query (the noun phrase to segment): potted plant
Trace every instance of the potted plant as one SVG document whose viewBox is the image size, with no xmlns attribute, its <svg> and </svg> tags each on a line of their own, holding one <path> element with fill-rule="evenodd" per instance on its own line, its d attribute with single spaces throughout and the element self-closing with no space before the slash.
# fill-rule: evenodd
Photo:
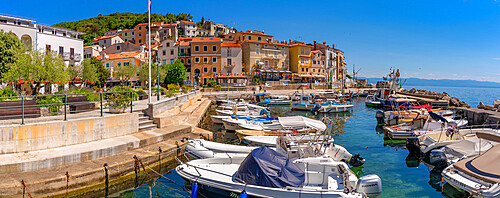
<svg viewBox="0 0 500 198">
<path fill-rule="evenodd" d="M 130 103 L 131 105 L 132 101 L 137 99 L 139 95 L 135 92 L 134 92 L 132 88 L 124 86 L 116 86 L 112 88 L 111 88 L 108 93 L 105 94 L 105 99 L 107 100 L 106 104 L 109 108 L 110 113 L 121 113 L 125 112 L 127 108 L 130 108 Z"/>
</svg>

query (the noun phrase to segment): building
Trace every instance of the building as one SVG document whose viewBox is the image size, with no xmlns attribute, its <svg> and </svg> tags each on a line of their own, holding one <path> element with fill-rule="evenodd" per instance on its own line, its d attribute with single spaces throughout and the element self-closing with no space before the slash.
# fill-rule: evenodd
<svg viewBox="0 0 500 198">
<path fill-rule="evenodd" d="M 146 54 L 142 52 L 126 52 L 124 53 L 109 54 L 103 53 L 96 58 L 100 60 L 101 60 L 106 69 L 110 71 L 111 76 L 110 77 L 111 81 L 115 81 L 120 80 L 119 77 L 116 76 L 116 72 L 119 67 L 128 66 L 132 66 L 140 68 L 141 64 L 146 63 L 147 61 Z M 133 78 L 132 81 L 137 80 L 137 78 Z"/>
<path fill-rule="evenodd" d="M 124 42 L 128 42 L 135 43 L 135 29 L 125 29 L 127 30 L 123 30 L 120 32 L 120 36 Z"/>
<path fill-rule="evenodd" d="M 311 58 L 312 62 L 311 64 L 310 73 L 312 80 L 317 81 L 325 81 L 326 77 L 326 71 L 325 67 L 326 57 L 320 50 L 313 50 L 311 53 Z"/>
<path fill-rule="evenodd" d="M 233 32 L 233 30 L 229 30 L 231 29 L 227 27 L 227 25 L 222 24 L 213 22 L 209 18 L 209 20 L 204 22 L 203 27 L 203 29 L 205 29 L 209 31 L 209 36 L 213 36 L 217 37 L 228 34 L 231 32 Z"/>
<path fill-rule="evenodd" d="M 310 74 L 311 64 L 312 63 L 311 58 L 311 53 L 313 48 L 313 44 L 296 41 L 292 41 L 294 42 L 290 42 L 290 48 L 289 52 L 290 58 L 289 57 L 290 65 L 290 69 L 294 74 L 293 80 L 298 81 L 306 82 L 311 81 L 313 76 Z"/>
<path fill-rule="evenodd" d="M 110 54 L 122 53 L 129 52 L 145 52 L 145 45 L 142 45 L 142 46 L 128 42 L 123 42 L 125 43 L 117 43 L 110 46 L 105 49 L 102 50 L 101 53 Z"/>
<path fill-rule="evenodd" d="M 210 32 L 209 30 L 201 28 L 198 28 L 196 31 L 196 36 L 200 36 L 204 37 L 209 36 Z"/>
<path fill-rule="evenodd" d="M 280 80 L 283 75 L 291 73 L 289 67 L 289 46 L 283 42 L 273 42 L 249 40 L 246 40 L 242 43 L 241 43 L 243 55 L 242 59 L 244 67 L 244 72 L 260 72 L 264 73 L 266 80 Z"/>
<path fill-rule="evenodd" d="M 222 42 L 221 47 L 221 64 L 222 68 L 221 69 L 221 73 L 227 74 L 236 73 L 242 73 L 242 52 L 241 45 L 237 43 Z"/>
<path fill-rule="evenodd" d="M 96 44 L 100 46 L 104 49 L 105 49 L 110 46 L 117 43 L 122 43 L 125 41 L 118 35 L 113 35 L 109 36 L 104 36 L 97 38 L 93 40 L 93 44 Z"/>
<path fill-rule="evenodd" d="M 63 59 L 66 65 L 73 64 L 77 64 L 81 62 L 83 58 L 83 41 L 77 37 L 84 34 L 84 33 L 74 31 L 40 24 L 37 24 L 36 20 L 26 18 L 7 15 L 0 15 L 0 29 L 6 32 L 10 32 L 17 37 L 29 48 L 33 48 L 40 51 L 49 52 L 60 55 Z"/>
<path fill-rule="evenodd" d="M 197 24 L 191 21 L 186 21 L 182 20 L 178 22 L 179 29 L 179 33 L 185 36 L 186 37 L 195 37 L 197 34 Z"/>
<path fill-rule="evenodd" d="M 222 39 L 215 37 L 195 37 L 191 42 L 190 49 L 191 47 L 191 75 L 194 79 L 193 80 L 198 84 L 206 84 L 210 80 L 214 80 L 216 75 L 221 71 L 221 49 Z"/>
<path fill-rule="evenodd" d="M 116 30 L 111 30 L 104 33 L 104 36 L 111 36 L 118 35 L 120 34 L 122 30 L 120 29 Z"/>
<path fill-rule="evenodd" d="M 162 41 L 171 38 L 169 39 L 178 40 L 179 30 L 176 23 L 169 23 L 167 24 L 162 24 L 162 26 L 157 30 L 159 33 L 160 38 L 160 42 Z"/>
<path fill-rule="evenodd" d="M 327 45 L 325 41 L 321 44 L 314 41 L 314 50 L 320 50 L 325 56 L 326 81 L 333 83 L 337 82 L 336 81 L 336 57 L 337 57 L 335 48 L 333 43 L 332 46 Z"/>
<path fill-rule="evenodd" d="M 264 31 L 260 31 L 254 30 L 253 31 L 249 30 L 245 32 L 243 32 L 241 31 L 234 34 L 234 40 L 241 43 L 242 42 L 249 40 L 256 41 L 272 41 L 273 36 L 265 34 Z M 233 34 L 228 34 L 229 36 Z"/>
<path fill-rule="evenodd" d="M 175 41 L 172 39 L 167 39 L 163 41 L 162 42 L 158 49 L 158 56 L 160 64 L 168 64 L 172 63 L 176 60 L 178 59 L 178 54 L 179 56 L 178 49 L 179 51 L 177 44 L 176 46 L 176 41 Z"/>
<path fill-rule="evenodd" d="M 191 72 L 191 40 L 185 39 L 181 40 L 183 41 L 180 40 L 177 45 L 178 49 L 178 59 L 183 63 L 186 68 L 187 73 L 190 74 Z M 192 80 L 191 78 L 188 80 Z"/>
<path fill-rule="evenodd" d="M 335 60 L 336 74 L 336 82 L 343 86 L 344 88 L 345 86 L 345 82 L 347 73 L 346 62 L 344 58 L 344 52 L 339 49 L 335 49 L 337 57 Z"/>
<path fill-rule="evenodd" d="M 152 44 L 157 44 L 166 39 L 169 38 L 176 40 L 178 39 L 178 31 L 177 24 L 175 23 L 166 24 L 162 21 L 160 22 L 151 22 L 151 33 L 152 37 L 151 40 Z M 148 28 L 148 23 L 142 23 L 135 26 L 135 39 L 134 39 L 136 44 L 148 44 L 148 37 L 149 33 Z"/>
<path fill-rule="evenodd" d="M 95 57 L 99 56 L 101 51 L 102 51 L 102 47 L 98 45 L 92 45 L 88 46 L 85 46 L 84 49 L 84 59 L 91 58 L 91 57 Z"/>
</svg>

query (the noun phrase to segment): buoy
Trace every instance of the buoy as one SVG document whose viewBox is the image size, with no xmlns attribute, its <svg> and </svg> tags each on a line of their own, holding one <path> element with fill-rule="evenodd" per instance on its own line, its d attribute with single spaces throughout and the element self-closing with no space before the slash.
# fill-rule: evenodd
<svg viewBox="0 0 500 198">
<path fill-rule="evenodd" d="M 191 198 L 197 198 L 198 190 L 198 185 L 197 181 L 195 181 L 192 186 Z"/>
<path fill-rule="evenodd" d="M 245 190 L 244 190 L 240 193 L 239 198 L 247 198 L 247 194 Z"/>
<path fill-rule="evenodd" d="M 366 146 L 363 148 L 368 149 L 368 147 Z"/>
</svg>

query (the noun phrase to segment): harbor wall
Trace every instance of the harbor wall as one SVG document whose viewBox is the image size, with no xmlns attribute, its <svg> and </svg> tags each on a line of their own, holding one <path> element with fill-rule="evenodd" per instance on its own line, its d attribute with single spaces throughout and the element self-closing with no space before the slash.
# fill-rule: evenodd
<svg viewBox="0 0 500 198">
<path fill-rule="evenodd" d="M 107 115 L 101 118 L 83 118 L 66 121 L 60 121 L 36 123 L 23 125 L 0 126 L 0 154 L 16 153 L 40 150 L 85 143 L 110 138 L 132 134 L 138 132 L 138 113 L 125 113 L 119 114 Z"/>
<path fill-rule="evenodd" d="M 155 102 L 148 104 L 148 108 L 145 112 L 148 117 L 153 118 L 166 111 L 179 104 L 194 98 L 198 95 L 201 95 L 199 91 L 194 91 L 196 92 L 192 92 L 163 100 L 156 102 Z"/>
<path fill-rule="evenodd" d="M 455 108 L 452 108 L 455 110 L 456 114 L 460 116 L 465 119 L 466 117 L 467 121 L 468 119 L 469 125 L 473 125 L 494 124 L 499 124 L 500 122 L 500 112 L 495 111 L 476 108 L 470 108 L 459 107 Z"/>
</svg>

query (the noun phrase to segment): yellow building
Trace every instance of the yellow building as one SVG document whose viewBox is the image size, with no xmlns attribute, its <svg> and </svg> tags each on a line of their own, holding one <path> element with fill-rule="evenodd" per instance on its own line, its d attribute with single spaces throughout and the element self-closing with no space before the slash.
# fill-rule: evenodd
<svg viewBox="0 0 500 198">
<path fill-rule="evenodd" d="M 246 32 L 242 32 L 242 31 L 236 33 L 234 37 L 234 41 L 237 42 L 241 43 L 245 41 L 260 41 L 271 42 L 273 37 L 273 36 L 265 34 L 264 31 L 260 31 L 252 30 L 254 31 L 248 30 Z"/>
<path fill-rule="evenodd" d="M 222 39 L 217 37 L 196 37 L 192 39 L 190 48 L 191 54 L 191 76 L 193 76 L 198 83 L 202 84 L 206 84 L 210 80 L 215 80 L 215 74 L 221 73 L 221 49 Z"/>
<path fill-rule="evenodd" d="M 107 54 L 103 53 L 96 58 L 100 60 L 101 60 L 106 69 L 110 71 L 111 77 L 110 75 L 111 80 L 119 80 L 119 79 L 115 74 L 118 68 L 121 67 L 125 67 L 129 66 L 136 67 L 140 69 L 141 64 L 146 63 L 147 59 L 145 53 L 141 52 L 123 52 L 125 53 Z M 133 78 L 130 80 L 137 80 L 137 78 Z"/>
<path fill-rule="evenodd" d="M 312 79 L 314 75 L 311 75 L 312 70 L 311 69 L 312 63 L 311 56 L 313 45 L 309 43 L 307 43 L 296 41 L 292 41 L 294 42 L 290 42 L 289 55 L 290 70 L 295 73 L 294 80 L 297 81 L 308 81 Z"/>
<path fill-rule="evenodd" d="M 326 72 L 325 61 L 326 58 L 322 51 L 318 50 L 313 50 L 311 53 L 312 65 L 311 63 L 310 74 L 311 75 L 313 80 L 321 81 L 325 81 L 326 76 Z"/>
</svg>

